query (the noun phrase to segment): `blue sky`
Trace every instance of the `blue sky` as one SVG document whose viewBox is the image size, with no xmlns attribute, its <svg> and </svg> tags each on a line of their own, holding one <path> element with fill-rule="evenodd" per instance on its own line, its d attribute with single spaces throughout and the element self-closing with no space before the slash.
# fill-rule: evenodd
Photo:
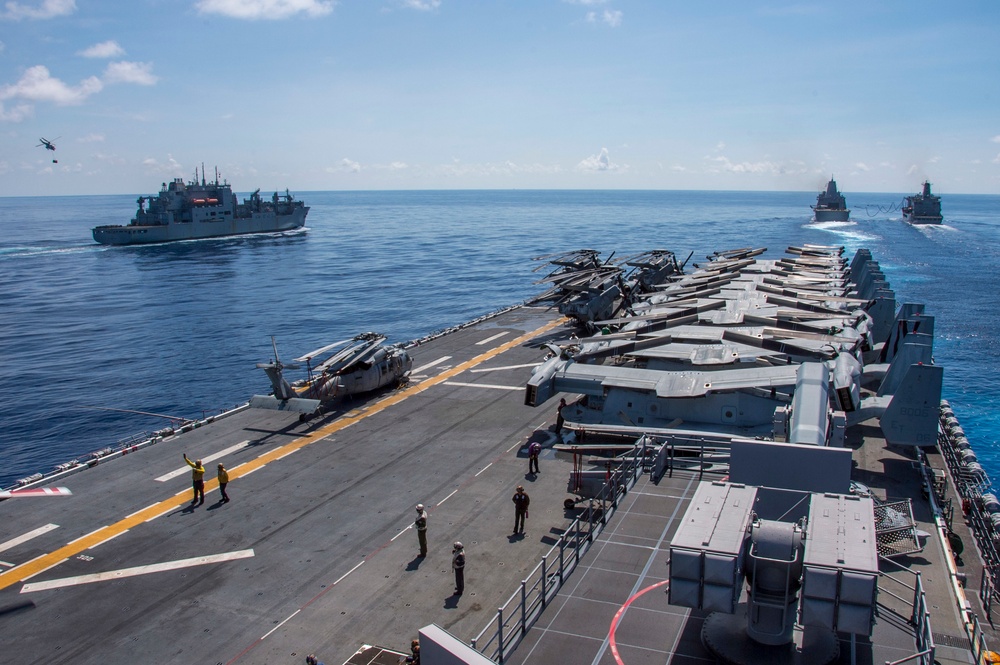
<svg viewBox="0 0 1000 665">
<path fill-rule="evenodd" d="M 0 196 L 152 193 L 173 176 L 191 177 L 199 164 L 217 168 L 240 191 L 275 189 L 309 190 L 523 188 L 678 189 L 819 191 L 832 173 L 844 192 L 914 192 L 929 178 L 937 193 L 1000 193 L 1000 4 L 990 0 L 959 2 L 672 2 L 664 0 L 213 0 L 8 0 L 0 9 Z M 55 140 L 56 153 L 37 147 L 39 136 Z"/>
</svg>

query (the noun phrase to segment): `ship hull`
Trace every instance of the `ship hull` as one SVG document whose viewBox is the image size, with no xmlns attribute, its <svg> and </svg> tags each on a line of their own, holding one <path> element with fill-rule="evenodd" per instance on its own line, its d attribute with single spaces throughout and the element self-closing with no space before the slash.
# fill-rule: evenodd
<svg viewBox="0 0 1000 665">
<path fill-rule="evenodd" d="M 850 209 L 838 210 L 822 210 L 818 209 L 814 210 L 815 222 L 844 222 L 849 221 L 850 213 Z"/>
<path fill-rule="evenodd" d="M 906 222 L 915 225 L 924 225 L 941 224 L 943 221 L 943 216 L 939 215 L 908 215 L 904 214 L 902 219 Z"/>
<path fill-rule="evenodd" d="M 106 245 L 127 245 L 150 244 L 238 235 L 289 231 L 303 227 L 309 208 L 300 206 L 287 214 L 278 215 L 272 212 L 255 213 L 250 217 L 221 221 L 177 222 L 166 224 L 145 225 L 139 224 L 98 226 L 93 229 L 93 237 L 96 242 Z"/>
</svg>

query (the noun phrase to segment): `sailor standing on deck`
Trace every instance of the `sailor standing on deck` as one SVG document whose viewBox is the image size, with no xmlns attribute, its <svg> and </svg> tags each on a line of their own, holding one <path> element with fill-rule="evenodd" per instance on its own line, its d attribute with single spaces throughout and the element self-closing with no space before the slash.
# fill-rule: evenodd
<svg viewBox="0 0 1000 665">
<path fill-rule="evenodd" d="M 223 464 L 219 462 L 217 474 L 221 496 L 220 501 L 223 503 L 229 502 L 229 498 L 226 489 L 229 479 L 229 475 Z"/>
<path fill-rule="evenodd" d="M 194 496 L 191 505 L 197 504 L 200 505 L 204 503 L 204 476 L 205 470 L 200 459 L 193 462 L 187 457 L 186 453 L 183 453 L 183 457 L 186 463 L 192 467 L 192 481 Z"/>
<path fill-rule="evenodd" d="M 464 549 L 464 545 L 460 542 L 456 541 L 453 546 L 453 557 L 452 566 L 454 571 L 456 588 L 453 595 L 461 596 L 464 591 L 464 568 L 466 560 Z"/>
<path fill-rule="evenodd" d="M 426 557 L 427 553 L 427 540 L 426 536 L 427 524 L 427 514 L 423 504 L 417 504 L 415 508 L 417 512 L 417 517 L 413 523 L 417 531 L 418 539 L 420 548 L 419 557 Z"/>
<path fill-rule="evenodd" d="M 512 498 L 512 501 L 515 505 L 515 524 L 513 534 L 516 535 L 524 532 L 524 522 L 528 515 L 528 510 L 530 499 L 525 491 L 523 486 L 518 485 L 515 493 Z"/>
<path fill-rule="evenodd" d="M 561 398 L 557 411 L 557 418 L 555 428 L 555 434 L 561 441 L 562 437 L 561 431 L 565 420 L 563 414 L 563 410 L 567 405 L 565 398 Z"/>
</svg>

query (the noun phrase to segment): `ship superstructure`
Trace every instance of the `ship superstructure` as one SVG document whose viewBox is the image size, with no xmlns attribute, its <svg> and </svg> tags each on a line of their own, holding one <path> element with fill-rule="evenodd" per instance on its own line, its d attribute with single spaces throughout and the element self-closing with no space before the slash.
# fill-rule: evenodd
<svg viewBox="0 0 1000 665">
<path fill-rule="evenodd" d="M 93 228 L 93 237 L 96 242 L 109 245 L 145 244 L 246 234 L 288 231 L 300 228 L 304 225 L 309 208 L 301 201 L 294 200 L 286 188 L 284 196 L 274 192 L 268 201 L 262 198 L 259 189 L 239 204 L 228 182 L 219 180 L 218 170 L 213 181 L 207 181 L 203 169 L 200 177 L 186 183 L 182 178 L 176 178 L 169 183 L 164 183 L 156 197 L 140 196 L 137 201 L 138 209 L 135 216 L 128 225 L 104 225 Z"/>
</svg>

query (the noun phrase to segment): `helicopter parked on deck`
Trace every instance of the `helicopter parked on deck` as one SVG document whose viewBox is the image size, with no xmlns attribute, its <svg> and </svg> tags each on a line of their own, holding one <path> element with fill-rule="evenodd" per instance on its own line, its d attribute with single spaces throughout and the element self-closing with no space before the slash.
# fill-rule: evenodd
<svg viewBox="0 0 1000 665">
<path fill-rule="evenodd" d="M 256 366 L 266 372 L 273 386 L 273 394 L 266 396 L 255 395 L 251 399 L 251 406 L 311 414 L 324 402 L 330 402 L 346 396 L 370 392 L 386 386 L 399 384 L 408 380 L 412 366 L 412 359 L 407 351 L 399 345 L 382 346 L 387 337 L 377 333 L 368 332 L 324 346 L 294 360 L 292 365 L 281 363 L 273 336 L 274 361 L 267 363 L 260 363 Z M 283 376 L 284 369 L 298 369 L 304 361 L 309 376 L 305 379 L 289 383 Z M 317 358 L 336 349 L 334 353 L 315 366 L 311 363 Z"/>
</svg>

